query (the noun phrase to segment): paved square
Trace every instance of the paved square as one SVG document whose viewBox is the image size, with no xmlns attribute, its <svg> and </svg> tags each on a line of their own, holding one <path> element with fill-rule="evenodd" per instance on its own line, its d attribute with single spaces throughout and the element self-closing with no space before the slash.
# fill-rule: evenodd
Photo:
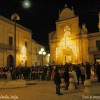
<svg viewBox="0 0 100 100">
<path fill-rule="evenodd" d="M 59 96 L 55 93 L 55 85 L 53 81 L 34 81 L 37 83 L 34 85 L 30 85 L 26 87 L 13 89 L 1 89 L 0 92 L 0 100 L 82 100 L 83 93 L 83 89 L 84 87 L 83 85 L 79 85 L 79 88 L 74 92 L 76 93 L 69 93 L 66 89 L 65 91 L 62 87 L 61 89 L 61 93 L 62 91 L 63 95 Z M 91 89 L 93 94 L 99 94 L 100 92 L 100 83 L 96 83 L 98 82 L 94 83 L 93 82 Z M 85 100 L 91 100 L 89 99 L 83 98 Z M 2 97 L 4 96 L 5 98 Z M 95 100 L 94 98 L 93 100 Z"/>
</svg>

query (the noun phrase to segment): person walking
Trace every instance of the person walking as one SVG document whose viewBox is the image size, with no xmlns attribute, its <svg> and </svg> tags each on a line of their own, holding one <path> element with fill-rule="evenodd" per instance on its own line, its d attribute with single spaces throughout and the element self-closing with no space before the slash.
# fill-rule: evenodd
<svg viewBox="0 0 100 100">
<path fill-rule="evenodd" d="M 56 68 L 55 71 L 54 82 L 56 85 L 56 94 L 60 95 L 64 95 L 60 92 L 60 88 L 61 80 L 60 75 L 58 71 L 58 68 Z"/>
</svg>

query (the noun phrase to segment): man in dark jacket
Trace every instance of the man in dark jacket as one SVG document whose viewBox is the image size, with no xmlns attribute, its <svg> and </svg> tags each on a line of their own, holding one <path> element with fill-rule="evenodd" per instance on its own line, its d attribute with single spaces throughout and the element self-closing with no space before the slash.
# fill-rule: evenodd
<svg viewBox="0 0 100 100">
<path fill-rule="evenodd" d="M 56 94 L 60 95 L 64 95 L 60 92 L 60 86 L 61 80 L 57 67 L 55 70 L 54 82 L 56 85 Z"/>
<path fill-rule="evenodd" d="M 78 83 L 77 83 L 79 86 L 79 81 L 81 77 L 81 73 L 80 64 L 79 64 L 75 66 L 75 69 L 77 77 Z"/>
<path fill-rule="evenodd" d="M 99 83 L 100 81 L 100 64 L 98 62 L 96 65 L 96 72 L 98 80 Z"/>
<path fill-rule="evenodd" d="M 69 68 L 65 69 L 63 76 L 64 79 L 66 84 L 65 89 L 66 90 L 68 90 L 69 82 L 69 69 L 67 69 Z"/>
<path fill-rule="evenodd" d="M 87 79 L 90 79 L 91 73 L 91 67 L 89 63 L 87 61 L 86 63 L 86 69 Z"/>
</svg>

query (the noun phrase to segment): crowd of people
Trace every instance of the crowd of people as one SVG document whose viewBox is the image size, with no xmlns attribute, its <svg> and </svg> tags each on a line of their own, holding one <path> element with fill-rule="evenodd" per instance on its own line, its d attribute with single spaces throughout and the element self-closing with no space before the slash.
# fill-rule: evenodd
<svg viewBox="0 0 100 100">
<path fill-rule="evenodd" d="M 81 78 L 81 83 L 83 84 L 85 80 L 86 79 L 90 79 L 91 74 L 91 70 L 95 72 L 97 75 L 99 83 L 100 81 L 100 65 L 99 63 L 95 64 L 91 64 L 87 62 L 85 63 L 87 64 L 80 63 L 82 64 L 74 64 L 68 63 L 65 65 L 57 65 L 47 66 L 49 67 L 45 66 L 39 66 L 25 67 L 17 66 L 16 68 L 10 67 L 1 67 L 0 70 L 0 78 L 5 79 L 10 79 L 14 80 L 19 79 L 34 80 L 38 79 L 39 80 L 45 80 L 49 81 L 50 80 L 54 80 L 55 72 L 56 70 L 54 69 L 58 69 L 58 71 L 60 75 L 60 77 L 65 79 L 65 82 L 67 82 L 66 84 L 68 85 L 69 78 L 73 76 L 75 82 L 76 80 L 78 86 L 80 84 L 80 80 Z M 75 75 L 76 73 L 76 77 Z"/>
<path fill-rule="evenodd" d="M 80 63 L 82 64 L 74 64 L 68 63 L 65 65 L 57 65 L 47 66 L 49 67 L 45 66 L 39 66 L 25 67 L 17 66 L 16 68 L 10 67 L 1 67 L 0 70 L 0 79 L 9 79 L 14 80 L 18 79 L 33 80 L 45 80 L 50 81 L 50 80 L 54 81 L 54 82 L 56 85 L 56 94 L 61 95 L 63 94 L 61 92 L 60 94 L 60 89 L 61 79 L 64 79 L 65 83 L 66 84 L 65 89 L 68 90 L 69 82 L 69 78 L 71 78 L 71 76 L 74 80 L 76 90 L 77 89 L 79 84 L 83 84 L 86 79 L 90 79 L 91 77 L 91 71 L 92 71 L 97 75 L 98 81 L 99 83 L 100 81 L 100 65 L 99 63 L 93 64 L 89 64 L 91 63 L 86 62 L 86 64 Z"/>
<path fill-rule="evenodd" d="M 18 79 L 33 80 L 39 79 L 40 80 L 50 80 L 50 76 L 52 68 L 44 66 L 45 67 L 40 66 L 34 67 L 35 66 L 29 67 L 23 67 L 17 66 L 16 68 L 12 68 L 11 66 L 11 68 L 3 67 L 0 68 L 0 78 L 5 79 L 10 79 L 14 80 Z"/>
<path fill-rule="evenodd" d="M 47 66 L 49 67 L 45 66 L 39 66 L 25 67 L 17 66 L 16 68 L 10 67 L 1 67 L 0 70 L 0 78 L 4 78 L 7 79 L 8 77 L 8 72 L 10 76 L 11 74 L 10 78 L 11 76 L 11 79 L 29 79 L 33 80 L 37 79 L 42 80 L 53 80 L 54 78 L 55 69 L 57 68 L 59 70 L 60 76 L 61 77 L 65 78 L 67 76 L 65 75 L 61 75 L 64 74 L 69 73 L 73 71 L 75 71 L 77 78 L 78 83 L 79 85 L 79 81 L 80 77 L 83 85 L 83 83 L 85 79 L 85 78 L 90 79 L 91 73 L 91 69 L 93 72 L 94 70 L 97 75 L 98 79 L 99 82 L 100 80 L 100 65 L 99 63 L 95 64 L 91 64 L 87 62 L 85 63 L 87 64 L 80 63 L 82 64 L 74 64 L 68 63 L 65 65 L 57 65 Z"/>
<path fill-rule="evenodd" d="M 78 64 L 72 65 L 74 64 L 67 64 L 62 71 L 63 71 L 61 75 L 61 71 L 60 73 L 61 70 L 58 70 L 61 68 L 57 68 L 55 69 L 54 82 L 56 85 L 56 94 L 61 95 L 63 94 L 60 92 L 60 85 L 62 82 L 61 83 L 61 78 L 63 78 L 65 83 L 65 89 L 68 90 L 69 84 L 69 79 L 72 78 L 73 78 L 75 87 L 77 89 L 79 84 L 83 84 L 86 79 L 90 79 L 91 77 L 91 72 L 95 72 L 93 73 L 96 74 L 98 79 L 98 82 L 100 82 L 100 64 L 99 63 L 95 64 L 89 64 L 87 61 L 86 64 L 80 63 L 82 64 Z"/>
</svg>

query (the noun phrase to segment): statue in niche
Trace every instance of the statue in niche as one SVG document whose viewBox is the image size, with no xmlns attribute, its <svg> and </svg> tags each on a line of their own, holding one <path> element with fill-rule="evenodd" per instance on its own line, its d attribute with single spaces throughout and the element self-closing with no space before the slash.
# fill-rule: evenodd
<svg viewBox="0 0 100 100">
<path fill-rule="evenodd" d="M 81 34 L 89 33 L 88 32 L 88 31 L 85 24 L 82 24 Z"/>
</svg>

